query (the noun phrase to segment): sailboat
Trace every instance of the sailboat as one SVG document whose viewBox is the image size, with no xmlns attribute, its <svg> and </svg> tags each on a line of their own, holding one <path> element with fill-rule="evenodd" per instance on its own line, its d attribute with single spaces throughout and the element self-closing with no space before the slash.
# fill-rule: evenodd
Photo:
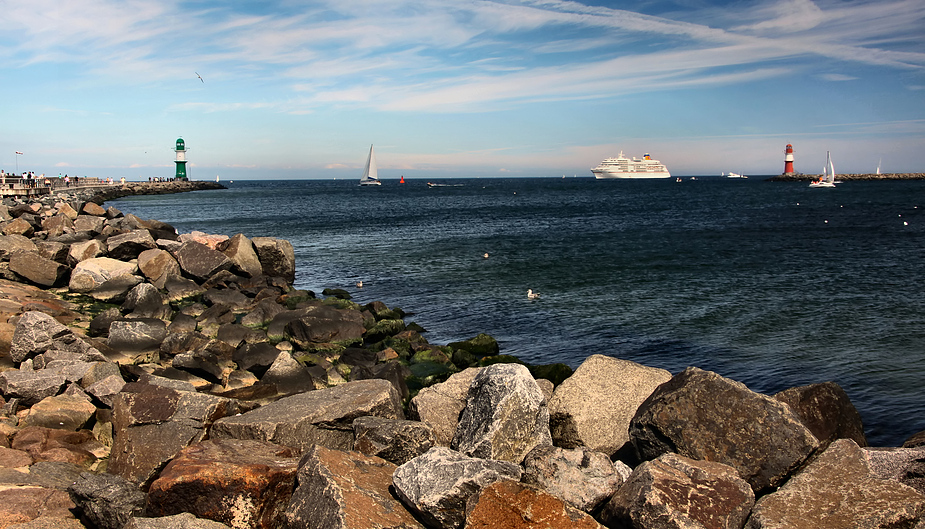
<svg viewBox="0 0 925 529">
<path fill-rule="evenodd" d="M 834 166 L 830 156 L 829 150 L 827 153 L 826 165 L 824 166 L 823 173 L 819 180 L 814 181 L 810 183 L 810 187 L 817 187 L 834 188 L 835 186 L 834 180 L 835 176 Z"/>
<path fill-rule="evenodd" d="M 881 171 L 882 157 L 879 162 L 878 160 L 878 165 L 877 167 L 876 174 L 879 175 L 881 174 Z"/>
<path fill-rule="evenodd" d="M 382 185 L 378 177 L 378 173 L 373 146 L 371 145 L 368 157 L 363 175 L 359 183 L 360 186 Z"/>
</svg>

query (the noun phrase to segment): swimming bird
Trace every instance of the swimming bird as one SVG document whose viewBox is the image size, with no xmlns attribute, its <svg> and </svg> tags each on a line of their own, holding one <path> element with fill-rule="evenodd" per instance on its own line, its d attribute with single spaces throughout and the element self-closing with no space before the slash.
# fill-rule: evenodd
<svg viewBox="0 0 925 529">
<path fill-rule="evenodd" d="M 528 289 L 527 291 L 527 295 L 528 299 L 536 299 L 540 297 L 540 294 L 532 291 L 532 289 Z"/>
<path fill-rule="evenodd" d="M 357 281 L 356 284 L 357 288 L 363 288 L 363 281 L 361 280 L 359 281 Z"/>
<path fill-rule="evenodd" d="M 488 257 L 489 259 L 489 254 L 490 253 L 486 252 L 483 254 L 483 258 L 487 259 Z"/>
<path fill-rule="evenodd" d="M 200 74 L 197 73 L 199 72 L 194 72 L 200 80 L 200 81 L 204 83 L 204 81 Z"/>
</svg>

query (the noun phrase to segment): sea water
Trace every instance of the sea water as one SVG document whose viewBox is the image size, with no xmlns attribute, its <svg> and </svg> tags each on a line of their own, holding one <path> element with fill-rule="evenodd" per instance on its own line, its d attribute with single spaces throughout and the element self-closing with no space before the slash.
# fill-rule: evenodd
<svg viewBox="0 0 925 529">
<path fill-rule="evenodd" d="M 773 183 L 762 180 L 701 177 L 681 180 L 598 181 L 592 178 L 442 179 L 443 187 L 428 187 L 425 180 L 385 181 L 377 188 L 342 180 L 234 181 L 224 190 L 123 198 L 109 203 L 124 212 L 171 223 L 183 233 L 197 230 L 215 234 L 280 237 L 294 244 L 297 272 L 294 286 L 319 292 L 328 287 L 345 289 L 361 304 L 377 299 L 412 314 L 406 319 L 424 326 L 430 343 L 443 344 L 488 332 L 500 342 L 502 352 L 536 364 L 563 362 L 575 369 L 590 354 L 605 354 L 678 373 L 689 365 L 714 371 L 768 395 L 801 384 L 834 381 L 843 387 L 860 412 L 871 445 L 893 446 L 925 427 L 925 215 L 925 181 L 846 182 L 833 189 L 811 189 L 804 183 Z M 540 293 L 540 299 L 527 299 L 527 288 Z"/>
</svg>

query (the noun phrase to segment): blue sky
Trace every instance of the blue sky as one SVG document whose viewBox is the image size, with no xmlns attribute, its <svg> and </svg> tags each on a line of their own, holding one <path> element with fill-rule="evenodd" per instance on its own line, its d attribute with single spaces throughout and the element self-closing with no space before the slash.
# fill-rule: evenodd
<svg viewBox="0 0 925 529">
<path fill-rule="evenodd" d="M 0 165 L 1 169 L 137 179 L 174 174 L 174 140 L 185 138 L 191 178 L 359 178 L 370 144 L 375 144 L 381 177 L 533 176 L 590 175 L 590 169 L 606 156 L 652 154 L 677 175 L 702 175 L 733 171 L 748 174 L 781 173 L 785 144 L 794 144 L 797 171 L 819 173 L 829 149 L 839 172 L 873 172 L 881 158 L 884 172 L 925 172 L 925 3 L 921 0 L 830 1 L 776 0 L 713 2 L 698 0 L 621 2 L 381 0 L 278 1 L 242 2 L 146 0 L 0 0 Z"/>
</svg>

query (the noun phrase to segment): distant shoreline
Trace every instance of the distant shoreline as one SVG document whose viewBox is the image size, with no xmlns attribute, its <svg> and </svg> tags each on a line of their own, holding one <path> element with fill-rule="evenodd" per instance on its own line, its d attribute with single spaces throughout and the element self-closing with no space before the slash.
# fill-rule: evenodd
<svg viewBox="0 0 925 529">
<path fill-rule="evenodd" d="M 836 180 L 841 180 L 845 181 L 852 180 L 921 180 L 925 179 L 925 173 L 886 173 L 884 174 L 836 174 Z M 817 180 L 822 175 L 816 174 L 810 174 L 795 173 L 791 174 L 783 174 L 769 178 L 767 181 L 782 182 L 807 181 Z"/>
</svg>

